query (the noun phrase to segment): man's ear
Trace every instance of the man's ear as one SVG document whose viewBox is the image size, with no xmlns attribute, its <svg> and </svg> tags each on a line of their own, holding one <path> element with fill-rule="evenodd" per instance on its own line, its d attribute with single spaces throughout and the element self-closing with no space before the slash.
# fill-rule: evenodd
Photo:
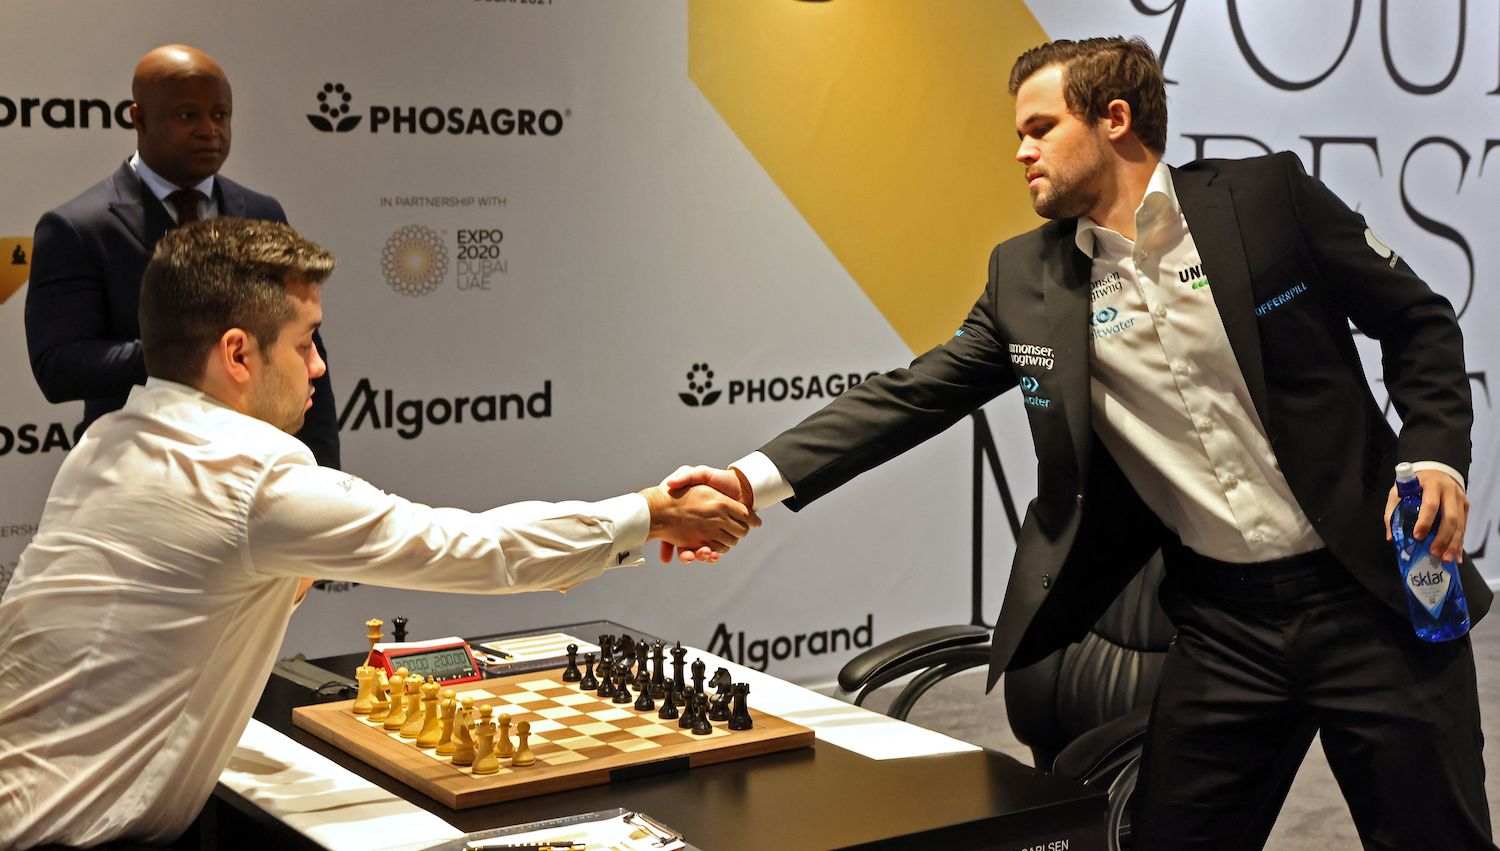
<svg viewBox="0 0 1500 851">
<path fill-rule="evenodd" d="M 132 128 L 142 129 L 141 110 L 140 106 L 137 102 L 132 102 L 129 108 L 129 113 L 131 120 Z"/>
<path fill-rule="evenodd" d="M 1106 108 L 1106 115 L 1103 120 L 1105 123 L 1107 136 L 1112 141 L 1119 141 L 1133 129 L 1133 117 L 1130 106 L 1125 100 L 1117 98 L 1109 102 Z"/>
<path fill-rule="evenodd" d="M 250 365 L 251 359 L 258 356 L 258 344 L 254 337 L 241 328 L 231 328 L 222 335 L 215 349 L 214 356 L 219 362 L 227 377 L 237 384 L 249 383 L 252 372 Z"/>
</svg>

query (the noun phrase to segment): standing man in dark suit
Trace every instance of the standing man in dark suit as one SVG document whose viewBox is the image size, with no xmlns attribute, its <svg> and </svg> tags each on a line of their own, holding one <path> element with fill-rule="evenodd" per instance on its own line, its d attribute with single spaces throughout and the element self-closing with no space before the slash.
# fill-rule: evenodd
<svg viewBox="0 0 1500 851">
<path fill-rule="evenodd" d="M 103 414 L 122 407 L 132 387 L 146 381 L 137 315 L 141 277 L 157 241 L 170 229 L 185 222 L 221 216 L 286 222 L 285 214 L 276 199 L 246 189 L 218 174 L 230 150 L 232 94 L 225 72 L 208 55 L 188 46 L 168 45 L 150 51 L 134 69 L 131 116 L 137 135 L 137 152 L 112 175 L 41 218 L 35 230 L 33 260 L 24 316 L 32 370 L 45 397 L 53 403 L 84 399 L 83 428 Z M 298 437 L 309 447 L 320 465 L 339 467 L 339 438 L 331 384 L 326 374 L 314 382 L 313 406 Z M 320 336 L 314 338 L 319 352 L 327 359 Z"/>
<path fill-rule="evenodd" d="M 1290 154 L 1166 167 L 1166 100 L 1159 63 L 1144 42 L 1113 38 L 1052 42 L 1024 53 L 1012 70 L 1021 162 L 1036 211 L 1052 221 L 993 250 L 986 290 L 954 337 L 902 368 L 861 384 L 713 480 L 757 510 L 784 499 L 795 510 L 949 426 L 1000 393 L 1020 385 L 1038 457 L 1038 497 L 1028 509 L 993 643 L 989 683 L 1082 637 L 1151 553 L 1162 548 L 1168 569 L 1161 599 L 1179 632 L 1165 666 L 1145 744 L 1134 824 L 1137 846 L 1148 850 L 1261 848 L 1315 731 L 1321 740 L 1366 848 L 1491 848 L 1475 672 L 1469 638 L 1429 645 L 1414 636 L 1391 548 L 1381 530 L 1394 502 L 1393 468 L 1398 460 L 1417 462 L 1425 496 L 1416 536 L 1434 535 L 1433 552 L 1461 560 L 1472 415 L 1460 330 L 1450 305 Z M 1403 423 L 1396 436 L 1370 392 L 1349 329 L 1350 321 L 1382 345 L 1385 383 Z M 1487 612 L 1492 595 L 1472 565 L 1460 565 L 1473 620 Z"/>
</svg>

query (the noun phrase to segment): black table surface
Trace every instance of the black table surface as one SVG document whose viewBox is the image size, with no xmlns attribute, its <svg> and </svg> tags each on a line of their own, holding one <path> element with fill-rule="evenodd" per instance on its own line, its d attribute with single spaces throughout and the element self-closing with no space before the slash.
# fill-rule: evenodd
<svg viewBox="0 0 1500 851">
<path fill-rule="evenodd" d="M 292 708 L 316 701 L 312 691 L 272 674 L 254 714 L 257 719 L 378 786 L 469 832 L 620 807 L 645 813 L 681 832 L 689 843 L 705 851 L 746 849 L 927 848 L 1067 849 L 1073 851 L 1104 849 L 1105 793 L 1039 772 L 1005 755 L 985 750 L 888 760 L 871 759 L 822 741 L 805 748 L 463 810 L 451 809 L 292 725 Z M 272 830 L 278 826 L 256 807 L 221 785 L 219 798 Z M 315 660 L 314 664 L 334 672 L 351 671 L 364 660 L 361 653 Z M 299 840 L 282 825 L 280 841 Z"/>
</svg>

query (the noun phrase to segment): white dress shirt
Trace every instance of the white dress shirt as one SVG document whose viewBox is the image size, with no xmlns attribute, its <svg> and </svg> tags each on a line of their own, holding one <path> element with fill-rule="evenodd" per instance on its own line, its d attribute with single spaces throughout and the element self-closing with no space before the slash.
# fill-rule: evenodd
<svg viewBox="0 0 1500 851">
<path fill-rule="evenodd" d="M 152 170 L 136 152 L 128 161 L 147 188 L 164 206 L 174 223 L 180 224 L 176 207 L 167 199 L 170 194 L 181 189 L 195 190 L 202 196 L 199 201 L 199 220 L 215 218 L 219 215 L 218 207 L 214 192 L 216 176 L 212 175 L 195 185 L 188 187 L 180 187 L 168 181 Z"/>
<path fill-rule="evenodd" d="M 1177 199 L 1167 164 L 1158 163 L 1136 215 L 1135 242 L 1084 217 L 1077 222 L 1077 248 L 1091 257 L 1090 386 L 1093 424 L 1102 441 L 1147 506 L 1194 551 L 1222 561 L 1240 563 L 1267 561 L 1316 549 L 1324 545 L 1299 506 L 1282 473 L 1257 414 L 1213 300 L 1212 289 Z M 751 485 L 757 511 L 793 496 L 793 489 L 768 457 L 757 451 L 733 463 Z M 1417 461 L 1414 468 L 1443 470 L 1463 487 L 1464 480 L 1453 467 L 1434 461 Z"/>
<path fill-rule="evenodd" d="M 95 422 L 59 468 L 37 532 L 0 604 L 0 848 L 56 842 L 82 846 L 119 837 L 162 840 L 183 832 L 205 801 L 245 727 L 278 652 L 302 574 L 422 590 L 494 593 L 567 588 L 620 564 L 638 564 L 649 528 L 647 501 L 636 493 L 600 502 L 519 503 L 480 513 L 421 505 L 383 492 L 353 475 L 317 465 L 304 444 L 268 424 L 235 412 L 192 388 L 154 378 L 133 390 L 124 408 Z"/>
</svg>

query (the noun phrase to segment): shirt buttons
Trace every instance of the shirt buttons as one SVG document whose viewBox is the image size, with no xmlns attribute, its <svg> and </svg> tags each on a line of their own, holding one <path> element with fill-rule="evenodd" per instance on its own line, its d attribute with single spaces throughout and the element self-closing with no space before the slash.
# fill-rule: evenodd
<svg viewBox="0 0 1500 851">
<path fill-rule="evenodd" d="M 1187 363 L 1181 360 L 1172 362 L 1171 368 L 1174 373 L 1178 375 L 1186 375 L 1189 370 Z"/>
<path fill-rule="evenodd" d="M 1147 260 L 1147 255 L 1145 251 L 1137 251 L 1134 255 L 1134 259 L 1136 263 L 1143 263 Z"/>
<path fill-rule="evenodd" d="M 1233 490 L 1237 485 L 1239 480 L 1237 478 L 1234 474 L 1227 474 L 1223 479 L 1223 485 L 1226 490 Z"/>
<path fill-rule="evenodd" d="M 1248 537 L 1252 542 L 1259 543 L 1265 541 L 1265 536 L 1263 532 L 1257 529 L 1250 532 Z"/>
<path fill-rule="evenodd" d="M 1214 423 L 1210 420 L 1202 420 L 1199 424 L 1199 429 L 1204 435 L 1208 435 L 1212 433 L 1214 429 Z"/>
<path fill-rule="evenodd" d="M 1168 313 L 1168 309 L 1163 305 L 1157 307 L 1155 311 L 1156 316 L 1160 318 L 1165 318 Z"/>
</svg>

